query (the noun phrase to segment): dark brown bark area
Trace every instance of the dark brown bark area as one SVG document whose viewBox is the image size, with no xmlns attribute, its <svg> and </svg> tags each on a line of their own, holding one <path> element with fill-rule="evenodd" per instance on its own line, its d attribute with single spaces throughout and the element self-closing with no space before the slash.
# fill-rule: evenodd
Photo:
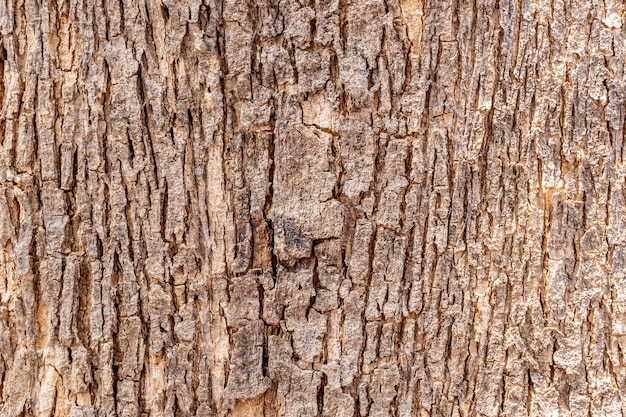
<svg viewBox="0 0 626 417">
<path fill-rule="evenodd" d="M 201 416 L 623 416 L 626 412 L 626 213 L 624 135 L 624 5 L 616 0 L 551 1 L 287 0 L 123 0 L 0 0 L 0 417 Z"/>
</svg>

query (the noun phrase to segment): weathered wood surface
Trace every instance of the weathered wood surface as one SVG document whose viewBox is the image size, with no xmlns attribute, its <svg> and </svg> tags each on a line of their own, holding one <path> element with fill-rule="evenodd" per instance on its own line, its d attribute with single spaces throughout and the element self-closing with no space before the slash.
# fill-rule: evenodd
<svg viewBox="0 0 626 417">
<path fill-rule="evenodd" d="M 622 1 L 272 0 L 0 0 L 0 417 L 199 416 L 355 417 L 360 416 L 623 416 L 626 412 L 626 191 L 624 55 L 625 9 Z"/>
</svg>

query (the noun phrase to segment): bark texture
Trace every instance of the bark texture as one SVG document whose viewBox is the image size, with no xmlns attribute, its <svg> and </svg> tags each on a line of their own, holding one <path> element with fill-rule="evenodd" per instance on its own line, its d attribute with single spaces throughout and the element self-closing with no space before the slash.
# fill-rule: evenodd
<svg viewBox="0 0 626 417">
<path fill-rule="evenodd" d="M 625 7 L 621 0 L 57 0 L 0 0 L 0 417 L 209 416 L 341 417 L 388 416 L 622 416 L 626 414 L 626 303 Z"/>
</svg>

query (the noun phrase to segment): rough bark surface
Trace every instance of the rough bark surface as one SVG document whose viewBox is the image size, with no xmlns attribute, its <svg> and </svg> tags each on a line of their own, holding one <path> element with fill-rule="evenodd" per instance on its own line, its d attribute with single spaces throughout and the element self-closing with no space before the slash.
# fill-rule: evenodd
<svg viewBox="0 0 626 417">
<path fill-rule="evenodd" d="M 622 416 L 626 414 L 626 300 L 625 9 L 621 0 L 256 0 L 0 0 L 0 417 L 209 416 L 353 417 L 364 416 Z"/>
</svg>

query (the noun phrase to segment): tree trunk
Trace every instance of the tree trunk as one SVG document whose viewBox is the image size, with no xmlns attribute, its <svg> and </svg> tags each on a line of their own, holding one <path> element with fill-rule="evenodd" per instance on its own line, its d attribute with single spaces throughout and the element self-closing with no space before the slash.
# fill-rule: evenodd
<svg viewBox="0 0 626 417">
<path fill-rule="evenodd" d="M 0 0 L 0 417 L 207 416 L 359 417 L 368 416 L 624 416 L 626 412 L 626 301 L 625 8 L 621 1 L 569 0 L 563 1 L 277 0 Z"/>
</svg>

